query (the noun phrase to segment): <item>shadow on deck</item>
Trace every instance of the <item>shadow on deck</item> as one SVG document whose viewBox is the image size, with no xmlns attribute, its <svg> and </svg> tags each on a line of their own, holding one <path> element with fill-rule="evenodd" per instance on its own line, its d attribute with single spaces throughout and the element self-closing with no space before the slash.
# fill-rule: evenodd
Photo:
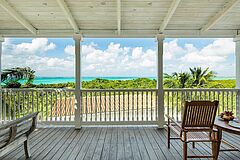
<svg viewBox="0 0 240 160">
<path fill-rule="evenodd" d="M 125 159 L 146 160 L 150 159 L 157 160 L 157 159 L 162 160 L 166 159 L 169 160 L 177 160 L 182 159 L 182 143 L 176 139 L 172 141 L 171 149 L 167 149 L 166 142 L 166 129 L 158 129 L 155 127 L 144 127 L 140 126 L 134 127 L 122 127 L 102 126 L 100 127 L 85 127 L 80 130 L 76 130 L 73 128 L 67 127 L 43 128 L 39 128 L 31 135 L 30 142 L 32 158 L 41 160 L 46 159 L 57 159 L 67 160 L 76 159 L 78 160 L 83 159 L 92 159 L 96 160 L 100 159 L 104 160 L 107 159 L 111 160 L 120 159 Z M 210 154 L 211 151 L 208 143 L 197 143 L 195 150 L 189 144 L 189 155 Z M 23 146 L 20 146 L 19 148 L 0 158 L 2 160 L 25 159 Z M 229 160 L 233 159 L 234 160 L 240 159 L 240 152 L 221 152 L 219 159 Z M 224 133 L 224 138 L 238 147 L 240 147 L 240 136 Z M 227 148 L 223 144 L 222 148 Z"/>
</svg>

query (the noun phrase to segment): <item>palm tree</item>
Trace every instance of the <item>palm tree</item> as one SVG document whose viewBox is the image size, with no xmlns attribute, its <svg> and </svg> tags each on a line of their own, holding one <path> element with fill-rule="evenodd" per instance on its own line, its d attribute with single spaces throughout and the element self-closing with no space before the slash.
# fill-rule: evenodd
<svg viewBox="0 0 240 160">
<path fill-rule="evenodd" d="M 216 73 L 212 71 L 209 71 L 209 68 L 204 69 L 204 70 L 200 67 L 196 67 L 192 68 L 189 68 L 190 70 L 193 81 L 192 84 L 193 82 L 193 86 L 200 87 L 202 86 L 211 80 L 215 77 Z"/>
<path fill-rule="evenodd" d="M 175 72 L 170 75 L 165 73 L 164 76 L 164 85 L 165 85 L 169 88 L 184 88 L 189 87 L 190 75 L 190 74 L 186 72 L 183 72 L 179 73 Z"/>
<path fill-rule="evenodd" d="M 17 82 L 18 84 L 18 81 L 23 79 L 28 81 L 25 83 L 27 84 L 31 84 L 33 81 L 35 77 L 35 71 L 28 67 L 23 68 L 17 67 L 16 68 L 6 69 L 3 70 L 1 76 L 1 82 L 5 83 L 6 84 Z"/>
</svg>

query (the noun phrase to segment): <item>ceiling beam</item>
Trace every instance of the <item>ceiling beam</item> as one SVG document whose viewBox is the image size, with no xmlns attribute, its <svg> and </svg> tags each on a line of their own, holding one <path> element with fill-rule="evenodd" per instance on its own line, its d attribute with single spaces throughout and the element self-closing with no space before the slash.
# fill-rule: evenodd
<svg viewBox="0 0 240 160">
<path fill-rule="evenodd" d="M 89 29 L 91 30 L 82 29 L 81 32 L 86 38 L 120 38 L 118 37 L 127 38 L 155 38 L 155 36 L 159 33 L 158 29 L 152 30 L 141 30 L 133 29 L 129 30 L 123 29 L 121 31 L 121 35 L 117 35 L 116 33 L 116 29 L 106 30 L 99 29 L 95 30 Z M 180 30 L 165 29 L 164 34 L 166 38 L 233 38 L 237 35 L 237 31 L 236 29 L 228 30 L 224 29 L 220 30 L 216 30 L 212 29 L 205 32 L 201 34 L 199 29 L 188 29 L 184 30 L 180 29 Z M 4 30 L 0 29 L 0 35 L 1 35 L 5 37 L 27 37 L 34 38 L 32 37 L 61 38 L 72 38 L 73 34 L 72 29 L 65 29 L 67 30 L 59 29 L 53 29 L 49 30 L 39 29 L 37 35 L 33 35 L 28 31 L 24 29 L 13 30 Z"/>
<path fill-rule="evenodd" d="M 32 33 L 36 35 L 37 33 L 37 29 L 31 24 L 19 13 L 4 0 L 0 0 L 0 6 L 8 13 L 14 18 L 27 29 Z"/>
<path fill-rule="evenodd" d="M 74 18 L 73 17 L 73 16 L 66 3 L 64 0 L 56 0 L 62 10 L 67 18 L 70 24 L 74 30 L 75 33 L 79 33 L 80 31 L 78 26 Z"/>
<path fill-rule="evenodd" d="M 121 0 L 117 0 L 117 32 L 119 36 L 121 33 Z"/>
<path fill-rule="evenodd" d="M 169 22 L 175 12 L 177 8 L 180 3 L 181 0 L 173 0 L 173 2 L 172 2 L 170 7 L 167 13 L 167 14 L 164 19 L 159 29 L 159 32 L 162 33 L 165 29 Z"/>
<path fill-rule="evenodd" d="M 202 27 L 200 31 L 203 32 L 204 32 L 212 28 L 216 23 L 220 21 L 222 17 L 223 17 L 237 4 L 240 0 L 232 0 L 230 1 L 224 6 L 223 7 L 219 12 L 215 15 Z"/>
</svg>

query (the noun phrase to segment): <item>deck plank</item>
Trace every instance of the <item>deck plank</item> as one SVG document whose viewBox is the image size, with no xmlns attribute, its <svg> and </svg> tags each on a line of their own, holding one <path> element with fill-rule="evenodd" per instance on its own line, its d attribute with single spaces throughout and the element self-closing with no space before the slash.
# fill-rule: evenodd
<svg viewBox="0 0 240 160">
<path fill-rule="evenodd" d="M 87 151 L 84 158 L 82 159 L 87 160 L 88 160 L 92 159 L 94 153 L 97 145 L 97 143 L 101 134 L 101 132 L 102 128 L 99 127 L 95 133 L 93 138 L 92 139 L 88 149 L 87 150 Z"/>
<path fill-rule="evenodd" d="M 182 159 L 182 142 L 178 140 L 171 141 L 171 148 L 168 150 L 166 143 L 166 129 L 157 129 L 156 127 L 146 126 L 129 126 L 125 127 L 121 126 L 118 127 L 114 126 L 106 126 L 102 127 L 83 127 L 80 131 L 70 127 L 39 128 L 31 135 L 30 140 L 32 159 L 46 159 L 53 160 L 57 159 L 66 160 L 66 159 L 71 160 L 77 159 L 78 160 L 86 159 L 91 160 L 114 160 L 118 159 L 125 160 L 137 160 L 156 159 L 167 160 Z M 198 155 L 204 154 L 205 155 L 211 153 L 210 144 L 208 143 L 197 143 L 195 150 L 189 143 L 189 154 Z M 1 157 L 0 158 L 2 160 L 13 160 L 17 159 L 20 160 L 25 159 L 23 144 L 15 150 Z M 240 152 L 221 152 L 218 160 L 233 160 L 240 159 Z M 224 133 L 223 138 L 234 144 L 238 147 L 240 146 L 240 136 Z M 226 145 L 222 145 L 221 148 L 226 148 Z"/>
<path fill-rule="evenodd" d="M 134 132 L 137 142 L 140 152 L 141 158 L 143 160 L 149 160 L 150 158 L 146 149 L 146 146 L 145 146 L 141 136 L 139 132 L 138 128 L 134 128 Z"/>
<path fill-rule="evenodd" d="M 70 145 L 69 145 L 63 153 L 61 157 L 58 159 L 63 160 L 64 160 L 69 158 L 70 160 L 70 156 L 75 155 L 72 152 L 76 153 L 77 148 L 78 149 L 82 149 L 80 148 L 84 143 L 83 142 L 86 138 L 85 139 L 86 134 L 83 133 L 85 133 L 87 129 L 85 128 L 80 129 L 82 130 L 76 130 L 74 131 L 78 134 L 77 135 Z M 81 143 L 82 143 L 82 145 L 78 144 Z M 76 146 L 80 146 L 80 147 L 76 147 Z"/>
<path fill-rule="evenodd" d="M 117 128 L 115 127 L 113 127 L 112 137 L 110 146 L 109 159 L 112 160 L 116 160 L 117 158 L 117 152 L 118 148 L 117 147 L 118 139 L 117 135 L 118 136 L 117 132 Z"/>
<path fill-rule="evenodd" d="M 107 129 L 108 128 L 104 127 L 102 129 L 98 140 L 96 146 L 92 159 L 93 160 L 97 160 L 101 158 L 101 153 L 103 152 L 103 148 L 106 136 Z"/>
<path fill-rule="evenodd" d="M 138 147 L 136 138 L 132 127 L 129 127 L 128 130 L 129 130 L 130 140 L 131 145 L 133 154 L 133 159 L 136 160 L 141 160 L 141 157 L 139 147 Z"/>
<path fill-rule="evenodd" d="M 121 160 L 125 159 L 124 146 L 123 131 L 122 127 L 120 127 L 116 130 L 118 131 L 117 136 L 117 141 L 118 139 L 117 146 L 117 160 Z"/>
<path fill-rule="evenodd" d="M 107 131 L 105 139 L 103 146 L 102 155 L 101 153 L 100 159 L 103 160 L 107 160 L 109 159 L 110 149 L 111 142 L 113 129 L 114 128 L 110 127 L 106 129 L 108 130 Z"/>
</svg>

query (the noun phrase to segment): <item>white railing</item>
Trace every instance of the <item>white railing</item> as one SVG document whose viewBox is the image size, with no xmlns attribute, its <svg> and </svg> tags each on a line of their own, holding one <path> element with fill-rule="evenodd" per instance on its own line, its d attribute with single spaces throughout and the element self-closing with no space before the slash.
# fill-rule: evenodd
<svg viewBox="0 0 240 160">
<path fill-rule="evenodd" d="M 74 105 L 75 103 L 74 98 L 75 94 L 74 90 L 68 89 L 2 89 L 2 120 L 3 122 L 14 120 L 28 114 L 38 111 L 39 113 L 38 117 L 40 121 L 74 121 Z"/>
<path fill-rule="evenodd" d="M 239 90 L 235 89 L 165 89 L 164 92 L 164 99 L 165 113 L 169 115 L 178 121 L 181 121 L 181 116 L 182 114 L 184 101 L 199 100 L 209 100 L 213 101 L 214 100 L 218 100 L 219 102 L 219 107 L 217 113 L 218 115 L 222 112 L 226 110 L 230 110 L 234 112 L 235 116 L 237 113 L 237 109 L 239 108 L 238 103 L 239 98 L 238 95 Z"/>
<path fill-rule="evenodd" d="M 80 95 L 81 109 L 81 123 L 84 124 L 156 124 L 158 119 L 157 94 L 157 89 L 125 89 L 103 90 L 93 89 L 95 90 L 86 89 L 81 91 Z M 0 109 L 0 121 L 5 122 L 10 121 L 21 117 L 30 113 L 38 111 L 39 113 L 39 122 L 57 124 L 74 124 L 75 112 L 75 89 L 2 89 L 1 93 L 2 95 L 2 106 Z M 181 121 L 181 117 L 183 106 L 183 102 L 187 100 L 219 100 L 219 106 L 218 113 L 219 113 L 225 110 L 231 110 L 236 114 L 239 109 L 239 90 L 235 89 L 164 89 L 164 103 L 165 113 L 175 118 L 176 120 Z"/>
<path fill-rule="evenodd" d="M 110 124 L 115 124 L 113 123 L 119 124 L 124 122 L 128 124 L 147 124 L 145 123 L 154 124 L 157 120 L 157 89 L 128 89 L 130 90 L 122 89 L 117 90 L 83 90 L 81 94 L 82 102 L 82 124 L 86 123 L 90 124 L 91 122 L 105 124 L 103 123 Z"/>
</svg>

